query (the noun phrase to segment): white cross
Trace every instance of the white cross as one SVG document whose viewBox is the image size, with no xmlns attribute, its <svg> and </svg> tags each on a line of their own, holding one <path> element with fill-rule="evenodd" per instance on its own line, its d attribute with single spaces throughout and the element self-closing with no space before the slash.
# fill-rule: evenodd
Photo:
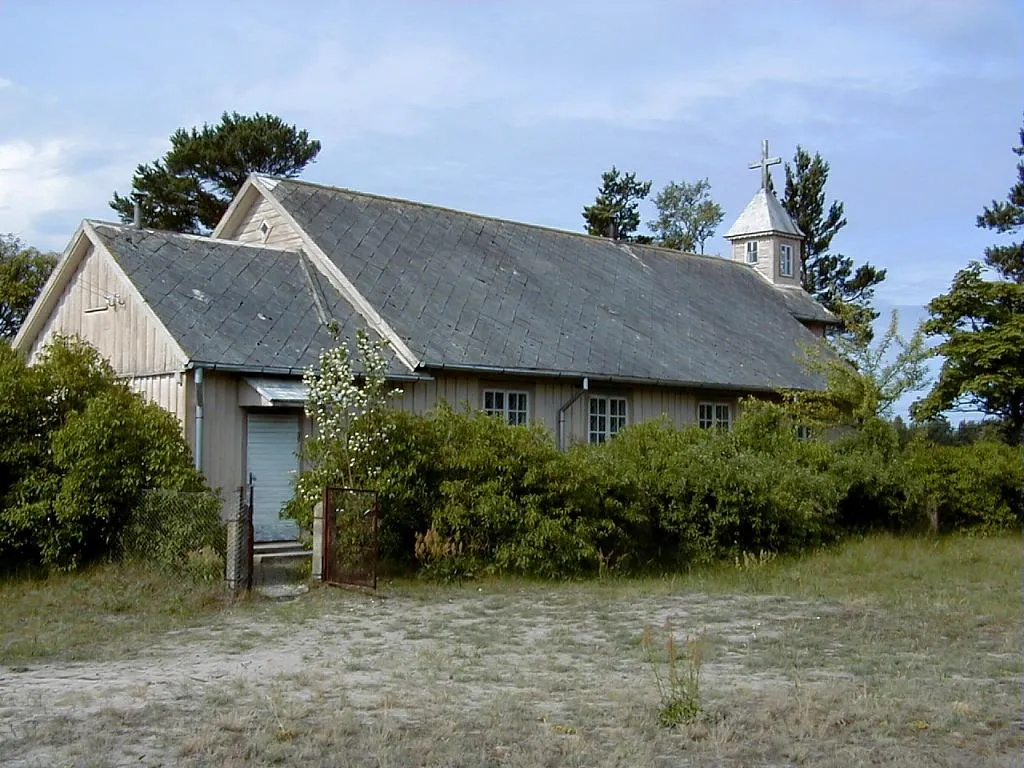
<svg viewBox="0 0 1024 768">
<path fill-rule="evenodd" d="M 761 169 L 761 188 L 767 191 L 769 180 L 769 166 L 779 164 L 782 162 L 780 157 L 769 158 L 768 143 L 766 138 L 762 143 L 762 149 L 760 161 L 748 164 L 750 169 Z"/>
</svg>

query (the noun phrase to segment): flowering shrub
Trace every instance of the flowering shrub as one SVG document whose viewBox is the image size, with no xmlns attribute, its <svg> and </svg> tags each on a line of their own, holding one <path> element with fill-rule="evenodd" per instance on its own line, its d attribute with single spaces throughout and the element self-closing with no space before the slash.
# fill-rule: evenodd
<svg viewBox="0 0 1024 768">
<path fill-rule="evenodd" d="M 345 342 L 321 352 L 317 366 L 306 371 L 302 379 L 308 389 L 306 412 L 313 424 L 314 434 L 306 437 L 302 450 L 302 458 L 310 468 L 297 479 L 295 496 L 285 509 L 284 516 L 294 519 L 308 531 L 311 527 L 313 506 L 320 500 L 326 486 L 376 489 L 394 427 L 390 402 L 401 393 L 401 389 L 392 388 L 387 381 L 386 342 L 370 339 L 366 331 L 360 330 L 356 336 L 357 362 Z"/>
</svg>

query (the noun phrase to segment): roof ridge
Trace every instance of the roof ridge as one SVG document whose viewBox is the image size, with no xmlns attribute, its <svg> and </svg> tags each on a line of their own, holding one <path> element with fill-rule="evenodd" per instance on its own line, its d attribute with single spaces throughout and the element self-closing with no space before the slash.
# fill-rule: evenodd
<svg viewBox="0 0 1024 768">
<path fill-rule="evenodd" d="M 259 178 L 272 179 L 276 182 L 290 182 L 329 191 L 344 193 L 359 197 L 411 205 L 436 211 L 441 211 L 482 220 L 514 225 L 556 234 L 606 242 L 615 246 L 640 247 L 675 257 L 683 256 L 717 260 L 728 263 L 738 263 L 721 255 L 687 252 L 651 243 L 640 243 L 622 240 L 613 240 L 602 236 L 562 229 L 557 227 L 536 224 L 457 209 L 446 206 L 403 198 L 360 191 L 345 187 L 334 186 L 291 177 L 280 177 L 263 174 L 257 174 Z"/>
<path fill-rule="evenodd" d="M 122 231 L 125 230 L 172 237 L 179 237 L 216 244 L 220 244 L 290 253 L 301 254 L 301 250 L 263 243 L 253 243 L 224 238 L 216 238 L 206 235 L 176 232 L 175 231 L 144 227 L 136 227 L 132 224 L 120 222 L 112 222 L 95 219 L 86 219 L 91 225 L 109 227 Z"/>
</svg>

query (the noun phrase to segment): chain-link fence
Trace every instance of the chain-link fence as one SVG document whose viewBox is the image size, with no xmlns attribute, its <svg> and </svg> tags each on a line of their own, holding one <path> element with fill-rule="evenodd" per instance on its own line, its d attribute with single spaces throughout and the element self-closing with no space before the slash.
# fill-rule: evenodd
<svg viewBox="0 0 1024 768">
<path fill-rule="evenodd" d="M 253 581 L 254 541 L 253 508 L 253 489 L 251 485 L 238 488 L 236 502 L 225 510 L 226 540 L 226 555 L 225 578 L 228 588 L 236 592 L 251 589 Z"/>
<path fill-rule="evenodd" d="M 126 560 L 140 562 L 166 569 L 202 581 L 226 579 L 229 587 L 236 589 L 248 588 L 250 582 L 252 551 L 251 495 L 241 488 L 236 496 L 225 501 L 212 492 L 187 492 L 164 490 L 147 491 L 121 531 L 120 554 Z"/>
</svg>

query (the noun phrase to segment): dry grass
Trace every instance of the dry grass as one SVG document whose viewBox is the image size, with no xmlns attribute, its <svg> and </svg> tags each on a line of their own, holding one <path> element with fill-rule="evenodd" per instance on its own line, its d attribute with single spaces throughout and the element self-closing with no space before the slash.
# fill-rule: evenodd
<svg viewBox="0 0 1024 768">
<path fill-rule="evenodd" d="M 19 656 L 20 672 L 0 666 L 0 765 L 265 765 L 276 764 L 405 766 L 866 765 L 932 766 L 1019 765 L 1023 743 L 1020 718 L 1020 538 L 917 540 L 880 537 L 798 559 L 718 568 L 681 577 L 552 585 L 509 581 L 449 587 L 409 584 L 390 585 L 376 598 L 325 588 L 290 603 L 254 603 L 218 612 L 186 615 L 193 628 L 168 633 L 162 619 L 130 631 L 134 639 L 147 637 L 147 648 L 126 661 L 117 642 L 89 646 L 94 661 L 79 664 Z M 663 626 L 668 620 L 679 634 L 702 637 L 701 717 L 674 728 L 658 728 L 659 696 L 641 645 L 644 625 Z M 20 625 L 4 615 L 5 638 Z"/>
<path fill-rule="evenodd" d="M 180 581 L 162 572 L 131 565 L 99 565 L 75 574 L 55 573 L 45 577 L 0 577 L 0 665 L 14 665 L 35 659 L 82 660 L 110 654 L 123 655 L 155 634 L 174 628 L 192 625 L 218 615 L 228 605 L 221 582 L 194 583 Z"/>
</svg>

